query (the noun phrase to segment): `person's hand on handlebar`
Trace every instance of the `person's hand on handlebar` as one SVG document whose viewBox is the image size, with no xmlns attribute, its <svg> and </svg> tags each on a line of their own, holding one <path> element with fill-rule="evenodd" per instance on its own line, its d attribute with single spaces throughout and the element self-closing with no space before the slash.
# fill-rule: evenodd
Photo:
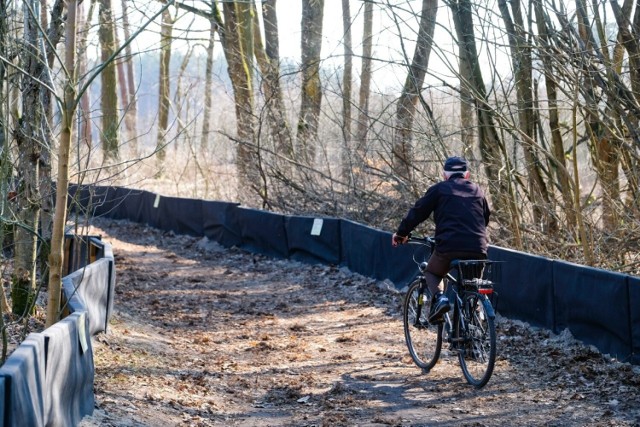
<svg viewBox="0 0 640 427">
<path fill-rule="evenodd" d="M 409 237 L 407 236 L 401 236 L 394 233 L 392 237 L 392 245 L 393 247 L 397 247 L 398 245 L 402 245 L 406 243 L 407 242 Z"/>
</svg>

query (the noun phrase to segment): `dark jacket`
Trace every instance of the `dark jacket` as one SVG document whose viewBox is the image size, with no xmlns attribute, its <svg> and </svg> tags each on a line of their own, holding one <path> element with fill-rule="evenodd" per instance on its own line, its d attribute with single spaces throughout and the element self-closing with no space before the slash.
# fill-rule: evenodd
<svg viewBox="0 0 640 427">
<path fill-rule="evenodd" d="M 397 230 L 396 235 L 407 236 L 419 224 L 425 220 L 433 213 L 436 227 L 435 236 L 437 250 L 442 253 L 453 252 L 474 252 L 486 254 L 488 243 L 486 227 L 489 221 L 490 211 L 487 201 L 482 190 L 477 184 L 465 179 L 460 175 L 455 175 L 450 178 L 431 186 L 409 211 Z"/>
</svg>

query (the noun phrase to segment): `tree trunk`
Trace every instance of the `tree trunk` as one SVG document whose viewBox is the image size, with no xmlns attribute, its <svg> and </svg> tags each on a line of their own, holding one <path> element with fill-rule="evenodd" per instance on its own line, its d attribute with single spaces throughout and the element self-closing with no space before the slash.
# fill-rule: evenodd
<svg viewBox="0 0 640 427">
<path fill-rule="evenodd" d="M 126 141 L 135 140 L 135 135 L 132 134 L 131 124 L 127 117 L 128 117 L 127 112 L 129 108 L 129 97 L 127 75 L 125 68 L 125 59 L 120 58 L 115 61 L 117 80 L 117 88 L 119 92 L 120 102 L 122 110 L 124 113 L 124 122 L 126 130 Z M 120 47 L 121 43 L 117 31 L 114 26 L 114 48 Z"/>
<path fill-rule="evenodd" d="M 47 34 L 48 42 L 39 39 L 46 56 L 46 70 L 43 74 L 43 80 L 46 84 L 40 86 L 40 95 L 44 111 L 44 122 L 42 127 L 43 141 L 41 153 L 39 174 L 41 199 L 40 232 L 42 238 L 45 243 L 40 245 L 40 250 L 38 254 L 38 264 L 41 272 L 46 272 L 49 253 L 52 229 L 55 191 L 52 184 L 52 151 L 55 145 L 52 126 L 55 121 L 54 109 L 51 100 L 55 94 L 49 89 L 55 86 L 52 80 L 55 58 L 55 49 L 62 37 L 64 14 L 64 0 L 55 0 L 51 8 L 51 20 L 48 25 Z M 45 8 L 41 12 L 42 28 L 47 28 L 47 15 L 46 0 L 41 0 L 41 7 Z M 43 277 L 43 285 L 47 284 L 47 277 Z"/>
<path fill-rule="evenodd" d="M 99 33 L 101 56 L 101 60 L 104 65 L 104 68 L 101 73 L 101 99 L 102 119 L 101 142 L 104 155 L 106 160 L 115 160 L 119 158 L 119 124 L 118 105 L 117 82 L 117 71 L 115 63 L 109 60 L 113 55 L 116 49 L 115 40 L 115 29 L 112 12 L 111 0 L 99 0 Z"/>
<path fill-rule="evenodd" d="M 23 77 L 22 94 L 23 115 L 19 121 L 19 126 L 16 130 L 16 139 L 18 151 L 18 174 L 20 181 L 18 191 L 17 226 L 15 230 L 15 247 L 14 270 L 12 277 L 12 291 L 13 313 L 20 316 L 28 316 L 35 302 L 36 278 L 36 261 L 38 229 L 41 206 L 39 174 L 41 152 L 43 144 L 41 129 L 44 113 L 40 95 L 40 82 L 43 76 L 45 60 L 44 52 L 40 50 L 39 15 L 30 14 L 39 10 L 39 0 L 32 0 L 24 3 L 25 26 L 24 33 L 26 54 L 21 58 L 24 62 L 22 67 L 26 73 Z"/>
<path fill-rule="evenodd" d="M 207 53 L 205 75 L 205 93 L 202 131 L 200 144 L 201 150 L 205 151 L 208 150 L 209 144 L 210 122 L 212 103 L 213 71 L 215 35 L 217 31 L 218 25 L 215 19 L 211 18 L 210 22 L 209 39 L 207 47 Z M 212 3 L 212 8 L 216 7 L 215 3 Z"/>
<path fill-rule="evenodd" d="M 625 1 L 621 9 L 616 0 L 610 2 L 618 27 L 619 35 L 622 42 L 628 53 L 629 67 L 631 85 L 635 96 L 636 102 L 640 104 L 640 9 L 640 3 L 636 2 L 633 24 L 629 20 L 631 8 L 631 1 Z"/>
<path fill-rule="evenodd" d="M 246 193 L 246 189 L 251 189 L 255 192 L 260 193 L 260 177 L 258 173 L 258 155 L 255 142 L 255 120 L 253 114 L 253 103 L 252 58 L 247 55 L 243 48 L 247 46 L 247 38 L 253 34 L 245 32 L 248 24 L 242 21 L 250 17 L 244 9 L 251 5 L 225 2 L 223 8 L 225 23 L 224 31 L 225 45 L 225 52 L 229 66 L 229 74 L 234 91 L 237 126 L 237 135 L 238 143 L 236 151 L 236 162 L 238 173 L 238 198 L 247 200 L 251 197 Z"/>
<path fill-rule="evenodd" d="M 394 131 L 394 137 L 392 153 L 392 163 L 395 174 L 408 182 L 412 182 L 413 156 L 412 144 L 413 126 L 417 103 L 422 89 L 432 47 L 438 7 L 438 0 L 423 0 L 418 36 L 412 62 L 397 106 L 396 117 L 396 127 Z"/>
<path fill-rule="evenodd" d="M 297 134 L 300 160 L 310 165 L 314 163 L 317 142 L 319 118 L 321 108 L 322 92 L 320 73 L 320 58 L 322 42 L 322 35 L 324 4 L 324 0 L 302 0 L 301 39 L 301 56 L 302 78 L 301 103 Z"/>
<path fill-rule="evenodd" d="M 48 327 L 59 320 L 61 293 L 61 286 L 63 255 L 64 233 L 67 211 L 67 200 L 69 181 L 69 167 L 70 147 L 73 136 L 73 127 L 76 104 L 76 76 L 75 71 L 76 49 L 76 22 L 77 0 L 67 0 L 67 18 L 65 28 L 65 66 L 68 73 L 64 91 L 64 101 L 58 157 L 58 169 L 56 199 L 51 250 L 49 276 L 49 290 L 46 323 Z"/>
<path fill-rule="evenodd" d="M 280 85 L 278 21 L 276 15 L 276 0 L 263 1 L 262 10 L 264 24 L 265 42 L 263 46 L 257 13 L 257 11 L 254 12 L 254 51 L 262 76 L 262 89 L 264 93 L 266 112 L 271 136 L 275 142 L 275 151 L 289 159 L 293 159 L 294 151 L 290 125 L 287 120 L 283 99 L 282 89 Z M 288 175 L 288 165 L 281 162 L 282 172 Z"/>
<path fill-rule="evenodd" d="M 362 66 L 360 78 L 359 100 L 358 101 L 359 112 L 357 138 L 356 152 L 359 164 L 364 162 L 367 144 L 366 142 L 369 128 L 369 104 L 371 80 L 372 68 L 372 35 L 373 13 L 373 0 L 365 0 L 364 7 L 364 17 L 362 43 L 363 47 L 362 58 Z"/>
<path fill-rule="evenodd" d="M 185 55 L 183 57 L 178 72 L 177 78 L 175 78 L 175 93 L 173 99 L 174 110 L 177 124 L 176 135 L 182 135 L 186 136 L 186 139 L 189 139 L 189 132 L 185 125 L 189 121 L 188 116 L 188 108 L 183 108 L 186 104 L 188 107 L 188 101 L 183 100 L 183 82 L 191 57 L 193 53 L 193 49 L 189 48 Z M 176 152 L 179 144 L 177 142 L 173 144 L 174 152 Z"/>
<path fill-rule="evenodd" d="M 342 158 L 342 177 L 345 182 L 353 182 L 352 171 L 355 167 L 360 167 L 352 161 L 351 132 L 351 110 L 352 98 L 351 100 L 353 65 L 353 55 L 351 29 L 351 14 L 349 4 L 350 0 L 342 0 L 342 8 L 343 28 L 344 34 L 343 38 L 344 46 L 344 67 L 342 87 L 342 109 L 343 113 L 342 132 L 344 144 Z"/>
<path fill-rule="evenodd" d="M 91 100 L 90 91 L 86 90 L 81 96 L 79 108 L 79 139 L 81 144 L 91 149 L 93 144 L 92 135 Z M 82 35 L 78 41 L 78 51 L 77 55 L 78 61 L 78 74 L 82 76 L 86 74 L 87 70 L 87 39 L 91 26 L 91 22 L 96 2 L 96 0 L 91 0 L 89 8 L 85 19 L 83 25 Z M 84 3 L 78 4 L 78 13 L 81 17 Z"/>
<path fill-rule="evenodd" d="M 10 146 L 10 142 L 8 122 L 5 118 L 5 103 L 4 101 L 6 93 L 5 88 L 7 77 L 7 70 L 4 61 L 0 61 L 0 100 L 4 100 L 0 103 L 0 209 L 0 213 L 4 216 L 7 211 L 9 201 L 10 179 L 13 169 Z M 0 15 L 0 56 L 6 58 L 8 49 L 7 42 L 9 33 L 8 28 L 7 15 Z M 13 234 L 13 226 L 5 224 L 0 224 L 0 250 L 4 251 L 5 245 L 9 244 L 10 238 Z M 6 295 L 4 291 L 4 286 L 0 286 L 0 314 L 9 313 L 11 309 L 8 303 Z M 7 6 L 5 0 L 0 0 L 0 10 L 6 10 Z M 4 337 L 6 337 L 5 329 L 3 328 Z M 0 327 L 3 320 L 4 319 L 0 318 Z M 6 346 L 3 346 L 3 351 L 6 351 Z"/>
<path fill-rule="evenodd" d="M 126 105 L 125 118 L 127 129 L 130 135 L 134 136 L 131 140 L 133 152 L 137 152 L 137 144 L 135 136 L 137 134 L 137 106 L 136 85 L 133 58 L 133 54 L 131 44 L 127 44 L 125 48 L 126 58 L 125 64 L 126 68 L 128 97 L 123 99 L 127 99 Z M 122 0 L 121 4 L 122 12 L 122 20 L 125 42 L 131 39 L 131 31 L 128 16 L 127 0 Z"/>
<path fill-rule="evenodd" d="M 286 116 L 286 109 L 284 105 L 282 90 L 280 83 L 280 42 L 278 34 L 278 19 L 276 13 L 276 0 L 264 0 L 262 4 L 262 16 L 264 23 L 264 37 L 265 45 L 264 49 L 267 59 L 267 70 L 263 72 L 265 85 L 264 85 L 267 113 L 271 122 L 271 135 L 275 141 L 276 151 L 290 159 L 294 158 L 293 136 L 291 132 L 291 126 Z M 288 175 L 289 164 L 281 164 L 283 174 Z"/>
<path fill-rule="evenodd" d="M 162 19 L 160 39 L 160 50 L 159 91 L 158 120 L 157 140 L 156 145 L 157 157 L 160 165 L 164 162 L 166 155 L 167 136 L 170 106 L 170 69 L 173 19 L 169 10 L 167 9 L 162 12 Z"/>
</svg>

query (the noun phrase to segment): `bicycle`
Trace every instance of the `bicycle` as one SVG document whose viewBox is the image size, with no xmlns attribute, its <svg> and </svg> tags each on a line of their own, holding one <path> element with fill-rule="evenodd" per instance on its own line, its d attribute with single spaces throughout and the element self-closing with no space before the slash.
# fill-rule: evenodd
<svg viewBox="0 0 640 427">
<path fill-rule="evenodd" d="M 449 343 L 451 351 L 457 352 L 459 363 L 467 382 L 477 388 L 481 388 L 487 384 L 493 372 L 496 356 L 496 341 L 495 312 L 489 298 L 493 291 L 494 282 L 485 278 L 495 272 L 498 262 L 489 260 L 452 260 L 449 272 L 445 278 L 445 292 L 449 299 L 452 308 L 443 316 L 444 320 L 430 324 L 428 320 L 432 300 L 432 296 L 427 286 L 425 276 L 428 258 L 435 248 L 435 239 L 428 237 L 410 237 L 408 243 L 426 246 L 430 249 L 429 254 L 424 261 L 417 260 L 415 253 L 413 257 L 420 272 L 416 279 L 410 284 L 403 303 L 403 318 L 405 338 L 411 357 L 417 366 L 427 373 L 433 368 L 438 361 L 441 353 L 443 342 Z"/>
</svg>

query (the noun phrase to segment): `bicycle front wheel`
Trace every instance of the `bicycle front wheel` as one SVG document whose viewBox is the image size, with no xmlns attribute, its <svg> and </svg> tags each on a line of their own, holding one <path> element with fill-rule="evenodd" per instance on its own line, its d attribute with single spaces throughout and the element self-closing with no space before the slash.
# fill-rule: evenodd
<svg viewBox="0 0 640 427">
<path fill-rule="evenodd" d="M 420 279 L 416 279 L 409 287 L 404 300 L 403 309 L 403 318 L 405 339 L 411 356 L 416 365 L 427 372 L 436 364 L 440 355 L 442 344 L 442 323 L 436 324 L 429 324 L 428 319 L 431 301 L 431 295 Z"/>
<path fill-rule="evenodd" d="M 459 351 L 458 358 L 464 375 L 469 384 L 479 389 L 488 383 L 494 369 L 496 354 L 496 339 L 495 318 L 488 315 L 493 312 L 490 302 L 484 295 L 470 295 L 465 299 L 462 310 L 462 314 L 465 325 L 463 335 L 463 344 Z"/>
</svg>

